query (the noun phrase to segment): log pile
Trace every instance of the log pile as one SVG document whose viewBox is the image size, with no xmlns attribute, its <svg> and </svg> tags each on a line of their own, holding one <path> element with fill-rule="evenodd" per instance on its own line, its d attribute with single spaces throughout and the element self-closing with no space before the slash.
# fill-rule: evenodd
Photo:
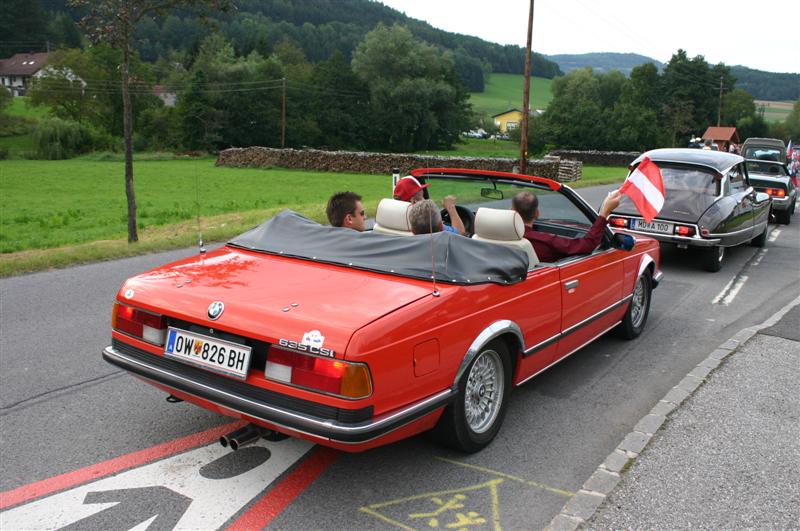
<svg viewBox="0 0 800 531">
<path fill-rule="evenodd" d="M 553 150 L 548 155 L 559 157 L 566 160 L 577 160 L 584 164 L 604 166 L 627 166 L 641 154 L 639 152 L 617 151 L 600 151 L 592 150 L 588 151 L 570 150 Z"/>
<path fill-rule="evenodd" d="M 216 162 L 218 166 L 267 168 L 274 167 L 343 173 L 361 173 L 390 175 L 393 168 L 399 168 L 402 175 L 408 174 L 411 169 L 427 167 L 448 168 L 465 168 L 512 172 L 517 169 L 518 163 L 516 159 L 504 158 L 451 157 L 386 153 L 327 151 L 312 149 L 281 149 L 262 147 L 249 147 L 247 148 L 232 148 L 221 151 Z M 558 179 L 560 161 L 555 160 L 529 160 L 527 173 L 553 179 Z"/>
</svg>

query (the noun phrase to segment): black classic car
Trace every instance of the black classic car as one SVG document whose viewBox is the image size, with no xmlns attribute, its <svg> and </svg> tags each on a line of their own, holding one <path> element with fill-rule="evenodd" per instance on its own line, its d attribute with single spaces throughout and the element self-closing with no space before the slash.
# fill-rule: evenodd
<svg viewBox="0 0 800 531">
<path fill-rule="evenodd" d="M 785 165 L 779 162 L 756 160 L 747 160 L 746 165 L 750 183 L 757 192 L 764 192 L 772 197 L 772 215 L 777 222 L 783 224 L 789 224 L 794 213 L 797 196 L 797 191 Z"/>
<path fill-rule="evenodd" d="M 701 249 L 704 269 L 714 272 L 721 269 L 726 248 L 749 242 L 758 247 L 765 245 L 771 200 L 768 194 L 756 191 L 749 181 L 744 158 L 738 155 L 723 152 L 685 149 L 657 149 L 642 154 L 630 166 L 632 172 L 644 158 L 648 157 L 660 167 L 666 193 L 664 206 L 656 218 L 646 224 L 627 196 L 608 219 L 611 226 L 652 237 L 664 243 L 674 244 L 681 248 L 697 247 Z"/>
</svg>

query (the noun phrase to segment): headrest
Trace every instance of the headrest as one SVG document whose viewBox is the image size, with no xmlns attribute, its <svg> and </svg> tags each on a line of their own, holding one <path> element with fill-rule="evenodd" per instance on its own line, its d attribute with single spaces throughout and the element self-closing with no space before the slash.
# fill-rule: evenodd
<svg viewBox="0 0 800 531">
<path fill-rule="evenodd" d="M 380 202 L 377 208 L 376 217 L 376 224 L 385 228 L 402 231 L 411 231 L 408 218 L 408 211 L 411 205 L 407 202 L 387 198 L 383 198 Z"/>
<path fill-rule="evenodd" d="M 475 218 L 475 234 L 483 239 L 506 241 L 515 241 L 523 238 L 525 228 L 524 223 L 520 215 L 516 211 L 487 208 L 482 207 L 477 210 Z"/>
</svg>

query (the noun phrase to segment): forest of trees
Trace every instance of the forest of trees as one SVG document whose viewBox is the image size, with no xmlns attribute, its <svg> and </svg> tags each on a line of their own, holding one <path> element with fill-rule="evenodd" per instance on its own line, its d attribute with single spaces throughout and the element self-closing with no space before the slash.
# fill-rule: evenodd
<svg viewBox="0 0 800 531">
<path fill-rule="evenodd" d="M 470 91 L 481 92 L 487 75 L 492 72 L 522 74 L 524 70 L 524 50 L 521 46 L 499 45 L 474 37 L 445 32 L 376 2 L 365 0 L 235 0 L 236 9 L 227 13 L 209 12 L 204 17 L 193 12 L 174 10 L 165 18 L 144 20 L 137 28 L 135 46 L 142 59 L 149 62 L 178 57 L 185 59 L 195 55 L 201 42 L 212 33 L 219 33 L 231 42 L 238 56 L 245 56 L 254 51 L 264 56 L 272 54 L 279 43 L 288 40 L 302 50 L 307 60 L 313 64 L 328 59 L 337 50 L 349 62 L 357 45 L 379 23 L 389 26 L 400 24 L 409 29 L 414 37 L 451 54 L 461 80 Z M 78 33 L 69 22 L 80 18 L 82 11 L 68 6 L 68 0 L 4 0 L 0 5 L 0 20 L 9 20 L 8 27 L 0 27 L 3 37 L 0 47 L 0 58 L 22 51 L 42 51 L 48 44 L 52 49 L 60 46 L 75 47 L 80 42 Z M 533 74 L 539 77 L 552 78 L 561 73 L 557 64 L 535 53 L 532 62 Z M 2 17 L 3 10 L 9 11 L 10 17 Z"/>
<path fill-rule="evenodd" d="M 768 124 L 758 112 L 752 94 L 734 87 L 736 81 L 729 68 L 723 65 L 709 65 L 701 55 L 690 59 L 683 50 L 678 50 L 660 73 L 652 62 L 633 68 L 629 79 L 616 70 L 605 74 L 594 74 L 591 68 L 574 70 L 565 76 L 556 78 L 552 84 L 553 98 L 544 115 L 535 119 L 529 131 L 529 142 L 533 151 L 555 147 L 577 149 L 622 150 L 642 151 L 660 146 L 685 146 L 689 137 L 702 135 L 709 125 L 716 125 L 719 117 L 722 126 L 736 126 L 741 139 L 753 136 L 767 136 L 787 139 L 800 137 L 800 101 L 795 102 L 793 111 L 785 122 Z M 719 95 L 720 82 L 723 89 L 721 117 Z"/>
</svg>

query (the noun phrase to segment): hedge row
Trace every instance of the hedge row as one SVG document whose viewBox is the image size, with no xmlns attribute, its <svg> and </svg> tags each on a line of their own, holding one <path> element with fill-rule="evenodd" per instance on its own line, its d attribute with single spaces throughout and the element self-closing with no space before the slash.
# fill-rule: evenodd
<svg viewBox="0 0 800 531">
<path fill-rule="evenodd" d="M 550 156 L 557 156 L 564 159 L 581 161 L 584 164 L 606 166 L 627 166 L 640 155 L 640 152 L 614 151 L 590 151 L 568 150 L 555 150 L 550 152 Z"/>
<path fill-rule="evenodd" d="M 229 148 L 220 152 L 216 164 L 220 166 L 245 167 L 275 167 L 347 173 L 361 173 L 390 175 L 393 168 L 398 168 L 403 176 L 415 168 L 429 167 L 450 168 L 465 168 L 511 172 L 515 170 L 517 165 L 517 159 L 501 158 L 450 157 L 402 154 L 335 151 L 282 149 L 262 147 Z M 527 173 L 553 179 L 558 179 L 560 162 L 557 158 L 549 160 L 529 160 Z"/>
</svg>

